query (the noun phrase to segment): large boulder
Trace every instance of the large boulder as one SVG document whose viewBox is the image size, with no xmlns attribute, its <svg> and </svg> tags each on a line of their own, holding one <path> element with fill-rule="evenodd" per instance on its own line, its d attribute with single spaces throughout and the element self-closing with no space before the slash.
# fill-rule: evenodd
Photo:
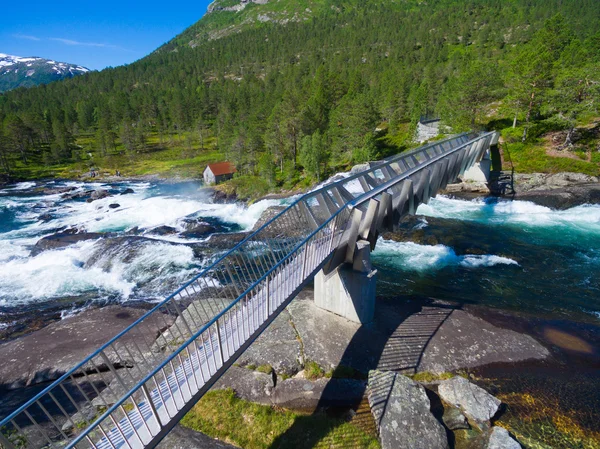
<svg viewBox="0 0 600 449">
<path fill-rule="evenodd" d="M 102 199 L 112 196 L 108 190 L 104 190 L 102 189 L 100 190 L 96 190 L 92 192 L 90 196 L 87 200 L 87 202 L 91 202 Z"/>
<path fill-rule="evenodd" d="M 507 430 L 501 427 L 493 427 L 490 433 L 489 439 L 487 444 L 486 449 L 521 449 L 521 445 L 510 436 Z"/>
<path fill-rule="evenodd" d="M 258 220 L 253 227 L 251 233 L 256 231 L 270 220 L 273 218 L 286 208 L 285 206 L 270 206 L 263 212 Z"/>
<path fill-rule="evenodd" d="M 384 372 L 375 370 L 369 372 L 368 389 L 368 400 L 378 428 L 382 447 L 384 449 L 448 449 L 449 446 L 445 429 L 437 420 L 430 411 L 430 402 L 425 390 L 422 386 L 405 376 L 391 372 Z"/>
<path fill-rule="evenodd" d="M 215 232 L 216 228 L 210 224 L 203 221 L 199 219 L 194 219 L 188 218 L 183 221 L 182 226 L 184 230 L 181 234 L 182 236 L 192 238 L 199 238 L 204 237 Z"/>
<path fill-rule="evenodd" d="M 44 251 L 49 250 L 54 250 L 64 248 L 73 244 L 89 240 L 94 240 L 102 238 L 111 234 L 95 233 L 79 233 L 75 234 L 71 231 L 67 230 L 41 238 L 34 246 L 30 255 L 35 256 Z"/>
<path fill-rule="evenodd" d="M 489 427 L 489 421 L 495 416 L 498 411 L 501 401 L 490 394 L 483 389 L 460 376 L 459 376 L 440 382 L 438 386 L 438 393 L 441 399 L 449 404 L 460 408 L 467 417 L 478 427 L 482 429 Z"/>
</svg>

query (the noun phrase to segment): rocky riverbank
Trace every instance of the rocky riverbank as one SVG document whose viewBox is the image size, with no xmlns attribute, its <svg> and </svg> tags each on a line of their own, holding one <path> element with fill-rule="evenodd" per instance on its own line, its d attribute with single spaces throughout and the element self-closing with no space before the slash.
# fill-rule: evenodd
<svg viewBox="0 0 600 449">
<path fill-rule="evenodd" d="M 579 173 L 565 173 L 547 174 L 542 173 L 524 174 L 516 173 L 514 177 L 514 185 L 515 195 L 506 195 L 506 199 L 528 201 L 554 209 L 563 210 L 584 204 L 600 204 L 600 178 Z M 489 189 L 485 183 L 475 182 L 460 182 L 446 186 L 446 190 L 440 193 L 458 198 L 467 199 L 489 196 Z"/>
<path fill-rule="evenodd" d="M 422 380 L 450 377 L 449 372 L 466 373 L 470 370 L 499 363 L 512 363 L 552 360 L 553 356 L 543 340 L 496 324 L 474 314 L 468 307 L 442 301 L 393 298 L 378 298 L 375 322 L 368 326 L 361 326 L 315 307 L 310 289 L 305 289 L 224 375 L 213 389 L 232 388 L 239 397 L 252 402 L 308 412 L 334 407 L 355 410 L 375 388 L 369 384 L 375 369 L 384 377 L 401 373 Z M 0 369 L 0 379 L 3 389 L 0 412 L 4 415 L 25 399 L 38 391 L 143 313 L 143 310 L 113 306 L 107 308 L 87 311 L 46 327 L 27 336 L 0 345 L 0 358 L 11 361 Z M 480 423 L 479 428 L 465 437 L 469 442 L 480 441 L 480 446 L 460 446 L 451 441 L 447 447 L 488 447 L 494 433 Z M 163 443 L 163 448 L 178 447 L 187 431 L 181 430 Z M 98 374 L 97 385 L 102 389 L 112 384 L 111 373 Z M 134 369 L 138 360 L 127 360 L 119 365 L 122 370 Z M 211 444 L 211 440 L 198 437 L 198 447 L 225 447 Z M 448 425 L 438 419 L 433 417 L 442 429 Z M 385 431 L 379 422 L 382 441 Z M 422 408 L 434 408 L 424 401 Z M 387 446 L 382 447 L 418 447 L 398 445 Z M 110 402 L 115 400 L 109 395 L 104 398 Z M 461 405 L 464 415 L 471 418 Z M 425 381 L 427 389 L 433 388 Z M 422 421 L 416 414 L 414 420 Z"/>
</svg>

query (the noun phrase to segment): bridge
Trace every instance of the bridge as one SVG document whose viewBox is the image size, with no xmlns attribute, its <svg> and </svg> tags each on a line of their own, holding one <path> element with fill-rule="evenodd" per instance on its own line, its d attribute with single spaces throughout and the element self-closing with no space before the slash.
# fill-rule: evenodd
<svg viewBox="0 0 600 449">
<path fill-rule="evenodd" d="M 375 246 L 379 233 L 395 228 L 403 216 L 414 213 L 419 204 L 426 203 L 450 182 L 482 163 L 491 145 L 497 144 L 498 133 L 483 132 L 458 135 L 390 158 L 358 173 L 324 186 L 301 197 L 204 269 L 197 276 L 0 422 L 0 445 L 6 449 L 29 448 L 134 449 L 155 447 L 303 288 L 319 274 L 315 295 L 324 294 L 330 282 L 345 282 L 331 275 L 342 267 L 352 266 L 358 277 L 359 291 L 372 293 L 345 300 L 355 304 L 329 304 L 325 300 L 321 306 L 361 322 L 368 321 L 373 304 L 359 304 L 374 296 L 374 279 L 370 274 L 368 254 Z M 356 309 L 341 313 L 335 308 Z"/>
</svg>

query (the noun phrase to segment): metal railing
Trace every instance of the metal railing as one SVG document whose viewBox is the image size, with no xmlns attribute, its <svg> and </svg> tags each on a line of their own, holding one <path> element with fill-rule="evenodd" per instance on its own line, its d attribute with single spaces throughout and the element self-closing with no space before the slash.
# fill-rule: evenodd
<svg viewBox="0 0 600 449">
<path fill-rule="evenodd" d="M 0 424 L 0 445 L 7 449 L 56 447 L 79 448 L 138 448 L 155 446 L 164 436 L 324 265 L 336 250 L 351 238 L 354 212 L 365 213 L 371 201 L 379 201 L 385 192 L 393 197 L 394 220 L 413 210 L 480 158 L 494 133 L 459 135 L 390 158 L 364 171 L 324 186 L 301 197 L 205 269 L 198 275 L 6 418 Z"/>
</svg>

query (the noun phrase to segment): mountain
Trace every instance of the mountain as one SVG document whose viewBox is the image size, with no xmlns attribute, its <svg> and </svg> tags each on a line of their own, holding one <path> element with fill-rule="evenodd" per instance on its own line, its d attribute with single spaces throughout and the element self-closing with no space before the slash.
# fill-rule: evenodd
<svg viewBox="0 0 600 449">
<path fill-rule="evenodd" d="M 9 55 L 0 53 L 0 92 L 3 92 L 20 87 L 31 87 L 52 82 L 60 79 L 69 78 L 89 72 L 89 69 L 78 65 L 60 62 L 37 57 L 22 57 Z"/>
<path fill-rule="evenodd" d="M 498 125 L 510 128 L 511 142 L 532 142 L 545 132 L 571 129 L 580 118 L 598 116 L 600 76 L 600 9 L 595 0 L 321 0 L 216 0 L 196 23 L 147 56 L 127 66 L 112 68 L 37 88 L 13 90 L 0 95 L 0 170 L 31 170 L 39 176 L 55 167 L 63 173 L 79 173 L 91 165 L 133 173 L 184 166 L 196 174 L 203 163 L 227 159 L 238 167 L 238 182 L 248 178 L 248 186 L 295 188 L 360 162 L 396 153 L 410 146 L 417 120 L 424 114 L 437 114 L 456 131 Z M 590 161 L 561 158 L 561 166 L 576 163 L 598 173 L 595 152 Z"/>
</svg>

